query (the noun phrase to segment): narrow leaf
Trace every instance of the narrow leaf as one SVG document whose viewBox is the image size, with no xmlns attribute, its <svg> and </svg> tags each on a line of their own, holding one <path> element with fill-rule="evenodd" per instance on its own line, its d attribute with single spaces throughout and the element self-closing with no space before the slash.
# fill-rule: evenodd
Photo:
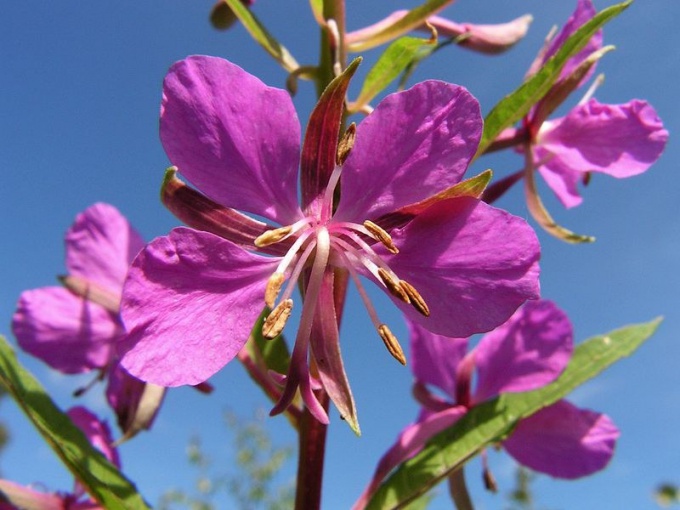
<svg viewBox="0 0 680 510">
<path fill-rule="evenodd" d="M 348 40 L 347 51 L 352 52 L 360 52 L 380 45 L 395 39 L 424 24 L 430 16 L 435 15 L 454 0 L 429 0 L 419 6 L 413 9 L 403 16 L 398 18 L 392 23 L 372 33 L 365 38 L 354 41 Z"/>
<path fill-rule="evenodd" d="M 367 76 L 358 97 L 355 102 L 350 105 L 349 110 L 355 112 L 360 110 L 371 101 L 415 61 L 421 59 L 424 52 L 431 51 L 436 45 L 436 32 L 433 32 L 433 37 L 426 39 L 411 37 L 403 37 L 390 44 L 370 71 Z"/>
<path fill-rule="evenodd" d="M 293 72 L 300 66 L 287 49 L 274 38 L 254 15 L 240 0 L 222 0 L 230 7 L 233 12 L 253 38 L 259 44 L 289 72 Z"/>
<path fill-rule="evenodd" d="M 86 489 L 90 495 L 108 510 L 150 509 L 136 490 L 135 485 L 130 481 L 97 450 L 89 442 L 85 436 L 55 404 L 36 379 L 19 364 L 12 349 L 5 339 L 0 336 L 0 380 L 17 403 L 46 441 L 67 467 Z"/>
<path fill-rule="evenodd" d="M 550 89 L 559 76 L 562 69 L 570 58 L 580 51 L 600 28 L 609 21 L 618 15 L 629 6 L 632 0 L 609 7 L 601 11 L 570 36 L 555 55 L 549 59 L 539 71 L 523 83 L 520 87 L 500 101 L 485 118 L 484 132 L 477 152 L 477 156 L 481 155 L 501 132 L 525 116 L 533 105 L 537 103 Z"/>
<path fill-rule="evenodd" d="M 629 355 L 654 333 L 661 321 L 657 319 L 650 322 L 630 326 L 587 340 L 576 348 L 569 366 L 557 381 L 541 389 L 525 393 L 507 394 L 473 408 L 453 426 L 434 437 L 418 454 L 400 466 L 376 492 L 365 508 L 373 510 L 381 510 L 398 508 L 421 495 L 447 476 L 452 471 L 458 468 L 488 445 L 500 441 L 510 433 L 518 421 L 559 400 L 577 387 L 593 377 L 618 360 Z"/>
</svg>

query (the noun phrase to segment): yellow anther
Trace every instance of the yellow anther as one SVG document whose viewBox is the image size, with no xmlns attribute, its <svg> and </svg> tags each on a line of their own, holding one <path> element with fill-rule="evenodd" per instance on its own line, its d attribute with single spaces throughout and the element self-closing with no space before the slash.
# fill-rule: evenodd
<svg viewBox="0 0 680 510">
<path fill-rule="evenodd" d="M 393 241 L 389 233 L 383 229 L 383 228 L 367 219 L 363 224 L 363 225 L 371 234 L 374 238 L 383 244 L 391 253 L 396 254 L 400 251 L 398 249 L 393 243 Z"/>
<path fill-rule="evenodd" d="M 402 349 L 397 339 L 390 330 L 387 325 L 381 324 L 378 329 L 378 331 L 387 349 L 392 356 L 403 365 L 406 365 L 406 359 Z"/>
<path fill-rule="evenodd" d="M 292 226 L 287 226 L 269 230 L 265 232 L 256 238 L 254 242 L 255 246 L 260 247 L 265 247 L 276 243 L 280 241 L 290 234 L 292 230 Z"/>
<path fill-rule="evenodd" d="M 420 313 L 426 317 L 429 317 L 430 311 L 425 301 L 418 291 L 409 283 L 404 280 L 400 280 L 400 285 L 405 293 L 409 296 L 410 302 L 415 309 Z"/>
<path fill-rule="evenodd" d="M 411 303 L 408 295 L 400 285 L 399 281 L 394 279 L 390 273 L 382 268 L 378 268 L 378 274 L 380 278 L 392 295 L 393 295 L 407 304 Z"/>
<path fill-rule="evenodd" d="M 273 308 L 277 297 L 280 291 L 285 280 L 285 274 L 278 272 L 272 274 L 267 283 L 265 291 L 265 303 L 269 308 Z"/>
<path fill-rule="evenodd" d="M 336 163 L 338 166 L 342 166 L 349 155 L 354 144 L 356 137 L 356 123 L 351 123 L 341 138 L 338 143 L 336 154 Z"/>
<path fill-rule="evenodd" d="M 276 306 L 265 320 L 262 329 L 263 336 L 268 339 L 272 339 L 281 334 L 292 311 L 293 303 L 292 299 L 286 299 Z"/>
</svg>

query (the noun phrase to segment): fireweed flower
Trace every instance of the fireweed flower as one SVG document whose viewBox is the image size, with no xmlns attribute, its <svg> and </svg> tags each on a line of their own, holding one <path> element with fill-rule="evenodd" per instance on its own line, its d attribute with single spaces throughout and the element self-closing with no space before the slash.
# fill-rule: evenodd
<svg viewBox="0 0 680 510">
<path fill-rule="evenodd" d="M 583 202 L 578 189 L 580 183 L 587 184 L 592 173 L 603 173 L 620 179 L 643 173 L 660 157 L 669 136 L 653 107 L 645 101 L 635 100 L 622 104 L 603 104 L 591 98 L 598 82 L 589 90 L 581 101 L 563 117 L 547 120 L 549 116 L 575 90 L 585 83 L 593 73 L 598 61 L 611 47 L 603 48 L 602 32 L 598 31 L 578 53 L 568 60 L 551 90 L 526 116 L 520 129 L 510 129 L 503 133 L 498 141 L 509 139 L 522 144 L 520 148 L 527 160 L 525 169 L 498 183 L 498 195 L 519 179 L 525 176 L 529 209 L 540 223 L 549 225 L 552 220 L 539 201 L 532 174 L 536 169 L 564 206 L 570 208 Z M 533 75 L 554 55 L 559 51 L 567 39 L 595 15 L 596 11 L 590 0 L 579 0 L 574 12 L 557 36 L 549 40 L 530 68 L 528 75 Z"/>
<path fill-rule="evenodd" d="M 144 244 L 142 238 L 115 207 L 99 202 L 79 214 L 65 236 L 67 276 L 61 278 L 65 287 L 46 287 L 22 292 L 12 322 L 13 331 L 21 348 L 58 371 L 67 374 L 85 373 L 94 370 L 100 371 L 100 378 L 108 377 L 107 400 L 116 413 L 121 427 L 125 432 L 130 432 L 141 408 L 147 413 L 145 427 L 149 427 L 164 391 L 132 377 L 119 366 L 115 347 L 125 333 L 119 316 L 120 296 L 129 264 Z M 152 412 L 146 408 L 151 402 L 155 402 Z"/>
<path fill-rule="evenodd" d="M 199 191 L 180 205 L 170 200 L 171 211 L 204 231 L 180 227 L 150 243 L 133 262 L 123 291 L 122 316 L 130 335 L 124 340 L 122 365 L 140 379 L 171 387 L 204 381 L 236 356 L 245 343 L 265 304 L 272 310 L 262 328 L 270 339 L 280 334 L 291 311 L 295 286 L 302 281 L 304 301 L 288 374 L 276 380 L 286 385 L 272 413 L 284 411 L 300 388 L 304 402 L 319 421 L 327 422 L 327 415 L 312 391 L 321 383 L 349 424 L 356 428 L 354 405 L 340 357 L 333 284 L 335 270 L 346 270 L 356 283 L 375 329 L 397 360 L 406 361 L 395 337 L 379 318 L 358 276 L 373 280 L 414 321 L 438 333 L 459 335 L 488 330 L 505 321 L 524 300 L 538 298 L 538 246 L 535 234 L 524 221 L 468 195 L 455 197 L 454 191 L 477 147 L 483 125 L 477 101 L 462 87 L 432 80 L 387 97 L 354 131 L 350 127 L 338 149 L 338 132 L 348 78 L 344 75 L 333 81 L 315 109 L 300 152 L 300 125 L 288 93 L 267 86 L 232 63 L 218 58 L 195 55 L 173 65 L 164 83 L 160 128 L 162 142 L 171 162 Z M 256 214 L 280 226 L 268 226 L 233 210 Z M 308 366 L 309 348 L 319 374 L 312 377 Z M 298 200 L 297 169 L 301 167 L 301 196 Z"/>
<path fill-rule="evenodd" d="M 71 493 L 62 492 L 52 493 L 39 492 L 29 487 L 25 487 L 10 481 L 0 479 L 0 510 L 19 510 L 23 509 L 40 510 L 99 510 L 103 508 L 89 497 L 81 485 L 76 481 Z M 90 441 L 111 463 L 120 469 L 120 462 L 117 450 L 111 446 L 113 442 L 109 427 L 106 422 L 101 421 L 92 413 L 84 407 L 73 407 L 67 413 L 75 425 L 79 427 Z"/>
<path fill-rule="evenodd" d="M 412 366 L 415 377 L 414 394 L 422 406 L 417 421 L 403 430 L 394 444 L 379 461 L 373 479 L 354 507 L 362 508 L 390 471 L 419 451 L 430 438 L 454 424 L 470 409 L 503 393 L 528 391 L 539 388 L 555 380 L 568 364 L 573 348 L 572 327 L 566 315 L 550 301 L 529 301 L 505 323 L 482 338 L 476 347 L 466 354 L 468 340 L 432 334 L 417 324 L 409 323 L 413 361 Z M 563 399 L 520 421 L 512 433 L 501 445 L 519 462 L 532 469 L 555 477 L 571 479 L 591 474 L 605 467 L 612 455 L 619 431 L 607 416 L 578 408 Z M 476 371 L 476 388 L 472 392 L 472 380 Z M 427 385 L 441 390 L 439 394 L 431 392 Z"/>
</svg>

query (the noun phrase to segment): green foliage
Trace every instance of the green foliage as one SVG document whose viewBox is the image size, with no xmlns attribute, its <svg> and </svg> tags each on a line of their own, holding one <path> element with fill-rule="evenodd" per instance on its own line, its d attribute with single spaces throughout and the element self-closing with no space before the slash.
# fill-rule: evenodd
<svg viewBox="0 0 680 510">
<path fill-rule="evenodd" d="M 665 483 L 658 486 L 654 494 L 655 499 L 660 506 L 665 508 L 674 505 L 680 505 L 680 489 L 677 485 L 669 483 Z"/>
<path fill-rule="evenodd" d="M 293 454 L 293 448 L 275 446 L 264 426 L 265 413 L 260 411 L 252 421 L 244 422 L 235 413 L 226 413 L 226 423 L 232 434 L 235 451 L 235 461 L 227 464 L 235 466 L 234 472 L 220 473 L 213 473 L 214 460 L 205 454 L 199 438 L 193 438 L 188 445 L 187 452 L 189 464 L 198 470 L 194 494 L 188 494 L 180 490 L 173 489 L 163 495 L 158 506 L 158 510 L 175 510 L 181 508 L 189 510 L 216 510 L 226 505 L 217 503 L 218 498 L 223 499 L 228 495 L 231 507 L 243 510 L 288 510 L 293 508 L 294 500 L 294 485 L 292 481 L 286 484 L 275 486 L 277 477 L 286 463 Z"/>
<path fill-rule="evenodd" d="M 92 446 L 80 429 L 73 424 L 69 417 L 58 408 L 36 379 L 21 366 L 7 341 L 0 335 L 0 381 L 48 444 L 85 488 L 91 496 L 108 510 L 144 510 L 149 508 L 138 493 L 134 484 L 126 478 L 97 450 Z"/>
<path fill-rule="evenodd" d="M 367 505 L 367 509 L 380 510 L 396 508 L 424 493 L 454 470 L 458 468 L 488 445 L 500 441 L 510 433 L 518 421 L 559 400 L 577 387 L 598 374 L 616 361 L 630 354 L 652 335 L 660 323 L 660 318 L 650 322 L 626 327 L 607 334 L 589 339 L 576 348 L 569 365 L 557 381 L 543 388 L 530 392 L 504 395 L 471 409 L 461 420 L 429 441 L 422 451 L 399 467 L 377 491 Z"/>
</svg>

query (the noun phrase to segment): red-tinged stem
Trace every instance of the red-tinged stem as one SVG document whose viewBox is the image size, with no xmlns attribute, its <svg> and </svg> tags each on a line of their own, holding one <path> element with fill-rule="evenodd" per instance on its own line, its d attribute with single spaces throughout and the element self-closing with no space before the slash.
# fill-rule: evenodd
<svg viewBox="0 0 680 510">
<path fill-rule="evenodd" d="M 321 506 L 322 487 L 326 440 L 327 426 L 319 421 L 305 408 L 301 416 L 299 434 L 299 448 L 295 510 L 319 510 Z M 316 393 L 317 398 L 324 409 L 328 410 L 329 399 L 325 391 L 321 390 Z"/>
<path fill-rule="evenodd" d="M 449 491 L 457 510 L 475 510 L 466 485 L 463 468 L 461 467 L 449 475 L 448 479 L 449 487 Z"/>
</svg>

